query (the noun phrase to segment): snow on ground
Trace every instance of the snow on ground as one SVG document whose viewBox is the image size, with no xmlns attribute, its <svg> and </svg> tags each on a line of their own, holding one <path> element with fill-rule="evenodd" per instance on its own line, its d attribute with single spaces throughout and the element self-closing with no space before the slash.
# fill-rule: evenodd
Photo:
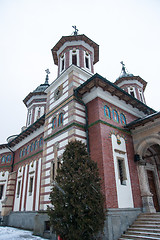
<svg viewBox="0 0 160 240">
<path fill-rule="evenodd" d="M 23 230 L 15 228 L 9 227 L 4 227 L 0 226 L 0 240 L 27 240 L 25 239 L 30 240 L 41 240 L 45 239 L 37 236 L 32 235 L 32 232 L 31 231 Z"/>
</svg>

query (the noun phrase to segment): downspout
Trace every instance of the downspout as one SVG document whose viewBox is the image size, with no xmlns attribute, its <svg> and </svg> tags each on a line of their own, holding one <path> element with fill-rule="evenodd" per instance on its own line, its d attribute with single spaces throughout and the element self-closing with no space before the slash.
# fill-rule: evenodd
<svg viewBox="0 0 160 240">
<path fill-rule="evenodd" d="M 13 159 L 12 159 L 11 172 L 13 172 L 14 162 L 15 156 L 15 152 L 9 147 L 9 143 L 8 142 L 6 146 L 12 153 Z"/>
<path fill-rule="evenodd" d="M 79 98 L 77 92 L 75 88 L 74 92 L 74 96 L 75 94 L 76 99 L 79 103 L 83 104 L 85 108 L 86 122 L 85 127 L 87 142 L 87 148 L 88 154 L 90 154 L 89 143 L 89 139 L 88 124 L 88 113 L 86 104 Z"/>
</svg>

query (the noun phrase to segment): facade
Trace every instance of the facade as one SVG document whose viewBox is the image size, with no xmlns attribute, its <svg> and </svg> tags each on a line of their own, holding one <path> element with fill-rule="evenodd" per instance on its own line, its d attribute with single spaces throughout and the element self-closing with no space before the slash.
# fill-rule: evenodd
<svg viewBox="0 0 160 240">
<path fill-rule="evenodd" d="M 160 114 L 146 105 L 144 93 L 147 83 L 140 77 L 128 73 L 122 61 L 122 72 L 116 81 L 112 83 L 98 74 L 94 74 L 94 64 L 99 61 L 99 46 L 85 35 L 63 36 L 52 49 L 53 60 L 58 67 L 58 76 L 49 86 L 47 72 L 45 83 L 39 86 L 24 99 L 24 103 L 28 109 L 26 125 L 20 134 L 8 137 L 8 144 L 0 144 L 0 211 L 4 221 L 11 226 L 33 229 L 35 234 L 45 236 L 48 229 L 48 218 L 45 211 L 50 203 L 49 197 L 55 178 L 57 169 L 62 164 L 62 155 L 66 145 L 71 140 L 77 139 L 85 143 L 92 159 L 97 162 L 102 182 L 102 189 L 105 197 L 106 221 L 104 231 L 104 239 L 117 239 L 135 219 L 141 211 L 153 212 L 160 211 Z"/>
</svg>

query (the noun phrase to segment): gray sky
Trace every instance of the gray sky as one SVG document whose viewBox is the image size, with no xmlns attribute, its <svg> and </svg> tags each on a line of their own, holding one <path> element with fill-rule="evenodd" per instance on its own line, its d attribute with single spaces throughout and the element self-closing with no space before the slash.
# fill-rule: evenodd
<svg viewBox="0 0 160 240">
<path fill-rule="evenodd" d="M 71 35 L 73 31 L 72 25 L 76 25 L 79 30 L 79 34 L 84 34 L 100 45 L 100 60 L 95 66 L 95 71 L 112 82 L 120 75 L 121 69 L 120 61 L 123 60 L 129 72 L 138 75 L 148 82 L 145 94 L 147 105 L 159 111 L 159 98 L 160 79 L 159 75 L 160 67 L 160 0 L 83 0 L 79 1 L 71 0 L 0 0 L 0 68 L 1 85 L 0 102 L 0 143 L 5 143 L 8 136 L 20 133 L 21 127 L 26 124 L 26 108 L 22 101 L 28 93 L 34 90 L 39 84 L 44 83 L 45 77 L 45 69 L 49 68 L 51 73 L 49 77 L 51 82 L 57 77 L 57 66 L 54 65 L 51 53 L 51 49 L 59 40 L 63 36 Z"/>
</svg>

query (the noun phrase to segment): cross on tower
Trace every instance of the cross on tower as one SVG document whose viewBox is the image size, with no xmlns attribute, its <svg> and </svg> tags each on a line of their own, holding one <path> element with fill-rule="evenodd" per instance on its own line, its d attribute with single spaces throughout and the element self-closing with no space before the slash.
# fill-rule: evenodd
<svg viewBox="0 0 160 240">
<path fill-rule="evenodd" d="M 78 35 L 78 31 L 80 31 L 75 27 L 77 26 L 71 26 L 75 29 L 74 34 L 74 35 Z"/>
<path fill-rule="evenodd" d="M 44 71 L 48 74 L 46 75 L 50 74 L 50 73 L 49 69 L 47 69 Z"/>
</svg>

